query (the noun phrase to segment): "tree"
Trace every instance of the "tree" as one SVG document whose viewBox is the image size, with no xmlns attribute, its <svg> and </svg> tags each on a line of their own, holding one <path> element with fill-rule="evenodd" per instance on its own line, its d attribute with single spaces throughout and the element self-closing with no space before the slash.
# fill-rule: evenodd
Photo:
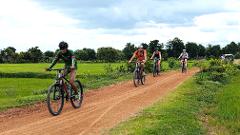
<svg viewBox="0 0 240 135">
<path fill-rule="evenodd" d="M 118 50 L 115 49 L 111 47 L 101 47 L 103 48 L 98 48 L 97 53 L 97 58 L 98 60 L 102 60 L 108 62 L 114 62 L 118 60 L 119 60 L 120 56 L 119 55 Z"/>
<path fill-rule="evenodd" d="M 208 45 L 206 52 L 206 54 L 208 57 L 212 57 L 217 58 L 221 55 L 221 49 L 220 45 L 216 45 L 212 46 L 213 45 Z"/>
<path fill-rule="evenodd" d="M 1 52 L 3 51 L 1 49 L 0 52 L 0 63 L 3 63 L 3 57 Z"/>
<path fill-rule="evenodd" d="M 225 46 L 222 50 L 222 52 L 226 54 L 227 53 L 228 53 L 235 55 L 238 51 L 239 53 L 240 49 L 238 45 L 234 42 L 231 42 L 231 43 Z"/>
<path fill-rule="evenodd" d="M 86 61 L 91 60 L 96 60 L 96 53 L 94 49 L 85 48 L 81 50 L 77 50 L 74 52 L 77 58 L 78 59 Z"/>
<path fill-rule="evenodd" d="M 134 44 L 128 43 L 127 43 L 125 47 L 122 51 L 124 55 L 125 60 L 126 59 L 130 59 L 135 51 L 136 49 L 137 51 L 137 49 Z"/>
<path fill-rule="evenodd" d="M 44 61 L 49 62 L 52 60 L 54 56 L 55 56 L 53 51 L 46 51 L 45 53 L 44 51 L 43 58 L 44 56 Z"/>
<path fill-rule="evenodd" d="M 32 62 L 30 60 L 31 55 L 30 57 L 30 54 L 27 52 L 20 52 L 18 55 L 17 61 L 20 63 Z"/>
<path fill-rule="evenodd" d="M 77 50 L 73 53 L 76 55 L 77 59 L 85 61 L 89 60 L 88 59 L 87 52 L 83 50 Z"/>
<path fill-rule="evenodd" d="M 192 42 L 188 42 L 186 45 L 186 49 L 188 53 L 190 58 L 197 58 L 199 54 L 199 49 L 197 43 Z"/>
<path fill-rule="evenodd" d="M 179 56 L 185 47 L 183 41 L 176 37 L 172 40 L 168 41 L 166 46 L 167 48 L 167 52 L 169 57 L 179 57 Z"/>
<path fill-rule="evenodd" d="M 41 61 L 43 57 L 43 53 L 42 52 L 38 47 L 38 46 L 34 47 L 33 47 L 28 50 L 27 53 L 29 53 L 30 56 L 29 59 L 31 62 L 36 63 Z"/>
<path fill-rule="evenodd" d="M 161 44 L 160 45 L 159 40 L 152 40 L 154 41 L 150 41 L 149 46 L 148 50 L 149 48 L 149 53 L 153 54 L 152 53 L 154 52 L 155 48 L 159 48 L 157 49 L 162 50 L 163 46 L 163 44 Z"/>
<path fill-rule="evenodd" d="M 88 58 L 86 59 L 91 60 L 96 60 L 96 53 L 94 49 L 86 48 L 82 49 L 87 53 Z"/>
<path fill-rule="evenodd" d="M 3 62 L 7 62 L 14 63 L 16 60 L 17 55 L 15 51 L 17 50 L 13 47 L 8 47 L 6 48 L 2 50 L 1 49 L 1 54 L 2 60 Z"/>
<path fill-rule="evenodd" d="M 142 45 L 144 49 L 148 49 L 149 45 L 148 47 L 148 44 L 144 43 L 141 43 L 141 47 Z"/>
<path fill-rule="evenodd" d="M 206 49 L 203 45 L 199 44 L 198 47 L 198 56 L 201 57 L 205 57 L 206 55 Z"/>
</svg>

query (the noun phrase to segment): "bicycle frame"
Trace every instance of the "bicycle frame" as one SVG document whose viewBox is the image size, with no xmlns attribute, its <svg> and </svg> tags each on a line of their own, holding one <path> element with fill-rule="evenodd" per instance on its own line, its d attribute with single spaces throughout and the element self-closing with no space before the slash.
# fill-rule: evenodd
<svg viewBox="0 0 240 135">
<path fill-rule="evenodd" d="M 59 84 L 62 88 L 63 91 L 61 92 L 66 93 L 70 95 L 72 93 L 67 93 L 69 92 L 67 86 L 66 87 L 62 87 L 67 84 L 65 84 L 66 81 L 69 85 L 70 83 L 71 82 L 67 79 L 66 79 L 65 75 L 66 77 L 66 73 L 63 73 L 61 72 L 65 70 L 63 69 L 53 69 L 51 70 L 56 70 L 57 71 L 55 84 Z"/>
</svg>

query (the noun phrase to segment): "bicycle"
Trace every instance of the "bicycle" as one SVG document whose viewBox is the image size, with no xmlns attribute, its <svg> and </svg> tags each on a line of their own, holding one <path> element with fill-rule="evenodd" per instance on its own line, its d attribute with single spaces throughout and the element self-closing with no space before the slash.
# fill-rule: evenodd
<svg viewBox="0 0 240 135">
<path fill-rule="evenodd" d="M 158 65 L 158 63 L 160 59 L 156 59 L 155 57 L 153 67 L 153 77 L 157 77 L 155 76 L 159 75 L 160 71 L 160 65 Z"/>
<path fill-rule="evenodd" d="M 187 72 L 186 59 L 182 59 L 181 62 L 181 69 L 182 73 L 186 73 Z"/>
<path fill-rule="evenodd" d="M 145 79 L 146 79 L 144 75 L 143 74 L 143 73 L 141 69 L 141 62 L 136 62 L 135 71 L 134 69 L 133 78 L 133 82 L 135 87 L 139 87 L 137 86 L 140 85 L 140 82 L 143 86 L 145 83 Z"/>
<path fill-rule="evenodd" d="M 71 86 L 69 80 L 68 81 L 65 77 L 66 75 L 67 74 L 63 73 L 64 69 L 51 69 L 51 71 L 57 71 L 56 76 L 55 82 L 48 88 L 47 100 L 47 104 L 49 112 L 54 116 L 56 116 L 60 114 L 63 108 L 64 104 L 64 97 L 68 102 L 69 98 L 74 109 L 80 108 L 83 100 L 83 88 L 81 83 L 79 80 L 75 80 L 75 84 L 78 89 L 78 93 L 77 95 L 73 94 L 74 91 Z M 66 86 L 67 89 L 64 89 L 64 85 Z"/>
</svg>

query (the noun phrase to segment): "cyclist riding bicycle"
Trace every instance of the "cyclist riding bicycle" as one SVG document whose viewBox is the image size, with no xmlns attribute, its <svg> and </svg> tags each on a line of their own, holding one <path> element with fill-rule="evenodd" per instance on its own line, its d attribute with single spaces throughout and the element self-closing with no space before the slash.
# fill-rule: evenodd
<svg viewBox="0 0 240 135">
<path fill-rule="evenodd" d="M 70 74 L 70 84 L 72 87 L 74 91 L 75 96 L 76 95 L 78 94 L 78 90 L 74 83 L 76 77 L 77 63 L 76 59 L 74 55 L 73 51 L 68 49 L 68 43 L 67 43 L 63 41 L 59 43 L 59 47 L 60 51 L 57 52 L 57 54 L 54 59 L 52 63 L 49 67 L 49 68 L 45 69 L 48 71 L 51 71 L 52 67 L 54 67 L 55 64 L 61 59 L 63 60 L 65 64 L 64 69 L 65 69 L 64 71 L 65 75 Z M 67 86 L 66 85 L 62 85 L 64 86 L 64 90 L 67 90 Z M 68 94 L 67 96 L 69 96 Z"/>
<path fill-rule="evenodd" d="M 158 66 L 159 67 L 160 67 L 161 59 L 161 52 L 157 49 L 159 48 L 155 48 L 155 50 L 152 55 L 151 60 L 154 59 L 154 63 L 157 62 Z M 158 70 L 159 70 L 159 69 L 158 68 Z"/>
<path fill-rule="evenodd" d="M 183 49 L 183 51 L 178 58 L 179 59 L 181 60 L 181 64 L 183 64 L 184 61 L 185 63 L 186 68 L 187 66 L 187 60 L 189 57 L 188 56 L 188 52 L 187 54 L 186 49 Z"/>
<path fill-rule="evenodd" d="M 141 65 L 140 64 L 141 68 L 141 73 L 142 71 L 143 75 L 146 75 L 144 71 L 145 64 L 147 59 L 147 53 L 146 48 L 145 50 L 141 44 L 138 49 L 139 50 L 137 50 L 134 52 L 132 57 L 130 58 L 129 62 L 130 64 L 132 60 L 136 57 L 137 59 L 137 63 L 138 61 Z"/>
</svg>

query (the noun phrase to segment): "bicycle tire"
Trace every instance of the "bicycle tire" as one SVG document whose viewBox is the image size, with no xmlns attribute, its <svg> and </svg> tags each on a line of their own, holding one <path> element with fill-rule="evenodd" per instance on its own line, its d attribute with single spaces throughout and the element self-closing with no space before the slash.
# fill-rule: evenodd
<svg viewBox="0 0 240 135">
<path fill-rule="evenodd" d="M 75 104 L 76 99 L 74 95 L 74 97 L 71 97 L 70 101 L 71 99 L 71 103 L 73 107 L 73 108 L 78 109 L 76 108 L 80 108 L 83 101 L 83 88 L 81 82 L 79 80 L 75 80 L 75 84 L 79 86 L 76 86 L 80 88 L 78 90 L 79 94 L 78 97 L 79 95 L 78 100 L 80 100 L 76 103 L 78 104 Z M 72 93 L 71 95 L 73 95 L 73 91 L 74 90 L 71 91 Z"/>
<path fill-rule="evenodd" d="M 55 116 L 59 115 L 62 111 L 64 104 L 64 93 L 61 86 L 57 84 L 55 84 L 51 85 L 48 89 L 47 102 L 48 109 L 51 115 L 52 114 L 54 116 Z M 54 98 L 53 96 L 54 99 L 52 100 L 56 100 L 60 101 L 60 105 L 56 111 L 53 109 L 51 101 L 51 97 L 52 95 L 50 94 L 53 94 Z M 56 97 L 56 93 L 59 94 L 57 100 Z"/>
<path fill-rule="evenodd" d="M 138 71 L 136 69 L 133 74 L 133 82 L 135 87 L 138 87 L 139 83 L 139 78 Z"/>
</svg>

